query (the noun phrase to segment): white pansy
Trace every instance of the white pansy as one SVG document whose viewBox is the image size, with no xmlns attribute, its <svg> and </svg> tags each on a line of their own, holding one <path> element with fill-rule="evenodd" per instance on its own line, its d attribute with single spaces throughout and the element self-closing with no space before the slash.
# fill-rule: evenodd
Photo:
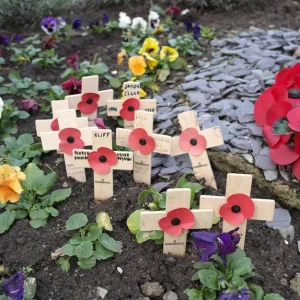
<svg viewBox="0 0 300 300">
<path fill-rule="evenodd" d="M 150 11 L 148 18 L 149 22 L 149 26 L 153 29 L 155 29 L 159 27 L 160 23 L 160 17 L 158 13 L 154 11 Z"/>
<path fill-rule="evenodd" d="M 132 20 L 132 29 L 134 30 L 138 30 L 143 33 L 146 33 L 147 27 L 147 22 L 141 17 L 137 17 Z"/>
<path fill-rule="evenodd" d="M 119 28 L 124 29 L 126 29 L 130 27 L 131 22 L 131 18 L 125 13 L 124 12 L 120 12 L 119 17 Z"/>
<path fill-rule="evenodd" d="M 4 107 L 4 103 L 1 97 L 0 98 L 0 118 L 1 118 Z"/>
<path fill-rule="evenodd" d="M 188 9 L 186 9 L 182 11 L 181 14 L 182 15 L 187 15 L 185 14 L 189 13 L 190 10 Z"/>
</svg>

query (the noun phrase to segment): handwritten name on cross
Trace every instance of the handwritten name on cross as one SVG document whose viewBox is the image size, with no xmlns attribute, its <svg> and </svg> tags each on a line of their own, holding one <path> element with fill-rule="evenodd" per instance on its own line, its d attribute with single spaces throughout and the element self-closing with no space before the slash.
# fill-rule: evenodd
<svg viewBox="0 0 300 300">
<path fill-rule="evenodd" d="M 215 216 L 223 218 L 223 232 L 227 232 L 239 227 L 239 234 L 241 235 L 241 239 L 239 243 L 240 248 L 244 248 L 247 223 L 247 219 L 254 220 L 262 220 L 269 221 L 273 220 L 274 214 L 275 202 L 274 200 L 260 199 L 251 199 L 250 197 L 252 181 L 252 175 L 244 174 L 228 174 L 227 177 L 226 192 L 225 197 L 210 196 L 204 195 L 200 196 L 200 208 L 205 209 L 213 209 Z"/>
<path fill-rule="evenodd" d="M 195 175 L 196 178 L 205 178 L 206 184 L 211 186 L 216 189 L 217 189 L 216 183 L 209 159 L 206 149 L 224 144 L 220 127 L 215 127 L 204 130 L 201 130 L 198 123 L 197 118 L 196 112 L 192 110 L 193 111 L 188 111 L 178 114 L 178 118 L 181 126 L 182 132 L 180 136 L 174 137 L 172 138 L 171 153 L 172 156 L 182 155 L 180 154 L 188 153 L 190 158 Z"/>
<path fill-rule="evenodd" d="M 75 166 L 86 168 L 92 168 L 94 171 L 94 194 L 95 200 L 105 200 L 113 196 L 113 170 L 133 170 L 133 152 L 117 151 L 112 151 L 112 134 L 111 130 L 92 130 L 93 142 L 93 150 L 75 149 L 73 151 L 73 160 Z"/>
<path fill-rule="evenodd" d="M 153 113 L 149 112 L 141 111 L 136 111 L 135 116 L 134 129 L 132 130 L 127 129 L 117 128 L 116 133 L 116 141 L 117 145 L 125 147 L 130 147 L 134 152 L 134 162 L 133 173 L 134 181 L 138 183 L 144 183 L 150 185 L 151 181 L 151 164 L 152 158 L 151 154 L 154 152 L 164 154 L 170 154 L 171 137 L 152 133 L 153 129 Z"/>
<path fill-rule="evenodd" d="M 84 168 L 79 167 L 75 167 L 73 163 L 72 153 L 73 149 L 78 148 L 84 148 L 84 146 L 90 146 L 92 143 L 92 135 L 91 133 L 93 129 L 97 129 L 97 127 L 90 127 L 78 128 L 78 123 L 75 110 L 61 110 L 57 112 L 57 116 L 60 130 L 58 131 L 46 132 L 41 132 L 41 139 L 43 150 L 47 151 L 52 150 L 59 150 L 64 153 L 64 158 L 66 167 L 67 175 L 74 178 L 78 181 L 82 182 L 86 182 L 86 177 Z"/>
<path fill-rule="evenodd" d="M 140 100 L 140 82 L 125 82 L 123 86 L 124 88 L 124 100 L 107 100 L 107 116 L 121 116 L 124 120 L 124 129 L 133 129 L 134 125 L 134 119 L 135 111 L 139 110 L 151 112 L 156 113 L 156 99 L 146 99 Z"/>
<path fill-rule="evenodd" d="M 74 95 L 66 96 L 65 100 L 67 100 L 69 104 L 69 108 L 72 109 L 79 110 L 82 116 L 88 118 L 90 126 L 94 125 L 93 122 L 97 115 L 97 111 L 98 107 L 106 106 L 109 99 L 113 99 L 113 91 L 111 88 L 110 90 L 98 91 L 99 85 L 99 77 L 97 76 L 82 77 L 82 93 Z"/>
<path fill-rule="evenodd" d="M 196 209 L 190 210 L 190 204 L 191 190 L 186 188 L 180 189 L 171 189 L 167 190 L 166 205 L 166 211 L 142 211 L 140 217 L 140 231 L 164 230 L 164 234 L 163 253 L 167 254 L 170 253 L 176 256 L 184 256 L 186 249 L 186 242 L 188 229 L 204 229 L 211 228 L 213 216 L 213 209 Z"/>
</svg>

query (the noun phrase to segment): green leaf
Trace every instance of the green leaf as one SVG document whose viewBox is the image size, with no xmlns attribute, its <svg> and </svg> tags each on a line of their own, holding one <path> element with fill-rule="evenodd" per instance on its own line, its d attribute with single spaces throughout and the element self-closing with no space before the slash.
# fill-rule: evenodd
<svg viewBox="0 0 300 300">
<path fill-rule="evenodd" d="M 141 205 L 143 200 L 147 197 L 151 195 L 153 198 L 156 195 L 160 195 L 155 189 L 151 188 L 152 189 L 145 190 L 141 192 L 138 196 L 138 204 Z"/>
<path fill-rule="evenodd" d="M 19 111 L 18 114 L 18 118 L 21 119 L 25 119 L 29 117 L 30 115 L 28 112 L 24 111 Z"/>
<path fill-rule="evenodd" d="M 93 256 L 98 260 L 104 260 L 109 258 L 113 256 L 114 254 L 114 252 L 109 250 L 102 245 L 98 242 L 96 245 L 95 250 L 93 252 Z"/>
<path fill-rule="evenodd" d="M 163 231 L 159 230 L 155 231 L 149 231 L 141 232 L 139 229 L 136 234 L 136 239 L 138 243 L 142 243 L 149 240 L 155 240 L 159 245 L 160 243 L 160 242 L 163 237 Z"/>
<path fill-rule="evenodd" d="M 251 292 L 252 292 L 251 296 L 251 300 L 263 300 L 264 293 L 263 289 L 260 286 L 252 284 L 250 285 L 249 286 Z"/>
<path fill-rule="evenodd" d="M 131 233 L 135 235 L 136 235 L 138 230 L 140 230 L 140 214 L 142 210 L 137 210 L 130 214 L 130 215 L 127 220 L 127 226 Z"/>
<path fill-rule="evenodd" d="M 110 86 L 112 86 L 114 88 L 120 88 L 122 86 L 122 82 L 117 78 L 111 78 L 109 81 Z"/>
<path fill-rule="evenodd" d="M 96 222 L 100 228 L 103 228 L 109 231 L 113 231 L 113 228 L 110 219 L 109 215 L 105 212 L 101 212 L 97 215 L 96 220 Z"/>
<path fill-rule="evenodd" d="M 201 283 L 211 289 L 216 290 L 220 290 L 219 281 L 219 275 L 216 271 L 208 269 L 203 269 L 205 270 L 200 270 L 198 273 L 199 278 Z"/>
<path fill-rule="evenodd" d="M 182 187 L 188 183 L 188 182 L 186 178 L 186 177 L 194 174 L 191 173 L 186 173 L 181 177 L 180 178 L 177 183 L 175 187 L 176 188 L 184 188 Z"/>
<path fill-rule="evenodd" d="M 251 263 L 251 259 L 248 257 L 241 257 L 236 259 L 230 264 L 230 268 L 235 276 L 242 276 L 252 271 Z"/>
<path fill-rule="evenodd" d="M 186 61 L 182 58 L 177 58 L 175 61 L 170 63 L 170 67 L 174 70 L 179 70 L 183 69 L 187 67 L 187 65 Z"/>
<path fill-rule="evenodd" d="M 68 189 L 62 189 L 56 190 L 51 193 L 50 198 L 51 203 L 57 202 L 61 202 L 65 200 L 70 196 L 72 191 L 71 188 L 66 188 Z"/>
<path fill-rule="evenodd" d="M 20 135 L 17 141 L 17 143 L 21 146 L 30 145 L 34 143 L 34 140 L 31 134 L 29 134 L 25 133 L 25 134 Z"/>
<path fill-rule="evenodd" d="M 194 264 L 194 268 L 199 270 L 204 269 L 214 269 L 214 264 L 211 262 L 197 262 Z"/>
<path fill-rule="evenodd" d="M 42 90 L 40 91 L 44 90 L 47 90 L 51 88 L 51 87 L 50 83 L 45 81 L 40 81 L 42 82 L 37 82 L 35 86 L 35 88 L 38 90 Z"/>
<path fill-rule="evenodd" d="M 226 256 L 226 262 L 229 267 L 233 261 L 241 257 L 246 257 L 246 255 L 244 251 L 242 249 L 238 248 L 234 253 L 227 255 Z"/>
<path fill-rule="evenodd" d="M 89 229 L 87 236 L 87 238 L 91 241 L 95 241 L 99 238 L 102 233 L 102 229 L 97 225 L 92 225 Z"/>
<path fill-rule="evenodd" d="M 194 289 L 186 289 L 185 291 L 184 289 L 184 294 L 186 294 L 187 295 L 189 300 L 203 300 L 203 297 L 200 295 L 202 294 L 200 290 Z"/>
<path fill-rule="evenodd" d="M 59 215 L 59 211 L 55 208 L 50 206 L 51 207 L 47 207 L 46 206 L 45 211 L 51 215 L 53 217 L 57 217 Z"/>
<path fill-rule="evenodd" d="M 75 254 L 75 246 L 71 245 L 73 244 L 67 243 L 69 244 L 65 244 L 61 249 L 62 253 L 65 255 L 70 256 L 74 256 Z"/>
<path fill-rule="evenodd" d="M 45 209 L 37 209 L 33 210 L 30 210 L 29 215 L 31 219 L 38 219 L 45 220 L 49 217 L 49 213 L 47 213 Z"/>
<path fill-rule="evenodd" d="M 64 257 L 60 257 L 58 260 L 58 263 L 61 267 L 62 271 L 67 272 L 69 271 L 70 267 L 70 265 L 69 260 L 65 259 Z"/>
<path fill-rule="evenodd" d="M 170 70 L 168 69 L 161 69 L 159 73 L 158 80 L 162 82 L 166 81 L 166 80 L 170 74 Z"/>
<path fill-rule="evenodd" d="M 96 75 L 101 75 L 107 72 L 108 72 L 109 69 L 107 65 L 103 63 L 97 63 L 99 64 L 92 65 L 91 68 L 93 70 L 93 74 Z"/>
<path fill-rule="evenodd" d="M 73 215 L 67 220 L 66 225 L 66 229 L 69 230 L 73 230 L 78 229 L 86 225 L 88 221 L 88 220 L 86 215 L 82 213 L 78 213 Z"/>
<path fill-rule="evenodd" d="M 93 268 L 96 264 L 96 258 L 92 256 L 90 258 L 82 259 L 79 260 L 77 264 L 78 264 L 81 269 L 85 270 L 89 270 Z"/>
<path fill-rule="evenodd" d="M 16 214 L 16 220 L 20 220 L 26 218 L 28 216 L 28 212 L 25 210 L 19 209 L 21 210 L 15 210 Z"/>
<path fill-rule="evenodd" d="M 21 76 L 20 76 L 19 72 L 15 71 L 17 70 L 13 70 L 9 72 L 8 76 L 10 81 L 14 82 L 15 83 L 21 80 Z"/>
<path fill-rule="evenodd" d="M 24 280 L 24 300 L 32 300 L 34 299 L 37 287 L 36 280 L 34 277 L 26 277 Z"/>
<path fill-rule="evenodd" d="M 83 240 L 82 239 L 81 235 L 78 233 L 76 233 L 69 241 L 69 243 L 73 245 L 77 245 L 81 244 Z"/>
<path fill-rule="evenodd" d="M 36 229 L 37 228 L 39 228 L 45 226 L 47 222 L 47 220 L 43 219 L 32 219 L 34 220 L 30 220 L 29 222 L 32 227 Z"/>
<path fill-rule="evenodd" d="M 89 258 L 93 253 L 93 245 L 91 241 L 85 241 L 80 244 L 81 245 L 76 246 L 75 251 L 75 255 L 79 258 Z"/>
<path fill-rule="evenodd" d="M 272 293 L 273 294 L 268 294 L 264 296 L 263 300 L 284 300 L 286 299 L 282 297 L 278 294 Z"/>
<path fill-rule="evenodd" d="M 0 95 L 4 95 L 9 94 L 9 88 L 7 87 L 0 87 Z"/>
<path fill-rule="evenodd" d="M 234 276 L 231 281 L 233 285 L 239 289 L 239 290 L 245 287 L 247 287 L 246 283 L 243 278 L 242 278 L 238 276 Z"/>
<path fill-rule="evenodd" d="M 13 211 L 7 211 L 3 213 L 0 214 L 0 234 L 1 234 L 8 230 L 14 221 L 16 217 L 16 213 L 13 209 Z"/>
<path fill-rule="evenodd" d="M 105 233 L 103 233 L 100 238 L 100 243 L 106 248 L 111 251 L 121 253 L 122 251 L 122 243 L 120 242 L 115 240 Z"/>
</svg>

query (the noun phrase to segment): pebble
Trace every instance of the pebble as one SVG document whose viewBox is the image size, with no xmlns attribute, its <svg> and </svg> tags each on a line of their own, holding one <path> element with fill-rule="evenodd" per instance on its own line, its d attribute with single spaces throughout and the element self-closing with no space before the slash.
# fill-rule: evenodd
<svg viewBox="0 0 300 300">
<path fill-rule="evenodd" d="M 152 297 L 157 297 L 161 296 L 164 292 L 164 288 L 158 283 L 160 282 L 147 282 L 142 285 L 141 284 L 141 289 L 144 295 L 151 298 Z"/>
<path fill-rule="evenodd" d="M 168 291 L 170 292 L 165 293 L 163 297 L 163 300 L 178 300 L 178 298 L 177 294 L 172 291 Z"/>
<path fill-rule="evenodd" d="M 277 179 L 278 177 L 278 171 L 276 170 L 264 170 L 264 175 L 266 180 L 269 181 L 273 181 Z"/>
<path fill-rule="evenodd" d="M 101 287 L 96 287 L 96 293 L 97 297 L 101 297 L 101 299 L 104 299 L 108 292 L 109 291 Z"/>
</svg>

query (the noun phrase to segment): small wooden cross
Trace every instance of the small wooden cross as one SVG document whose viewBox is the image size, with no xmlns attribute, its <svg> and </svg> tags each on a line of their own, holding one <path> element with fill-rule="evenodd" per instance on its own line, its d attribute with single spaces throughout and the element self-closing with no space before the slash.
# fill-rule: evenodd
<svg viewBox="0 0 300 300">
<path fill-rule="evenodd" d="M 170 154 L 171 138 L 170 136 L 161 135 L 152 133 L 153 129 L 153 112 L 137 111 L 136 110 L 135 115 L 134 129 L 132 130 L 127 129 L 117 128 L 116 133 L 116 141 L 117 145 L 125 147 L 130 147 L 134 152 L 134 164 L 133 173 L 134 181 L 138 183 L 144 183 L 150 185 L 151 183 L 151 170 L 152 152 L 164 154 Z"/>
<path fill-rule="evenodd" d="M 41 133 L 42 132 L 46 132 L 57 131 L 58 129 L 57 112 L 60 110 L 65 110 L 69 109 L 69 104 L 67 100 L 53 100 L 55 101 L 51 101 L 52 112 L 53 118 L 51 119 L 37 120 L 35 121 L 36 129 L 37 136 L 40 137 Z M 88 119 L 84 117 L 79 117 L 81 118 L 77 118 L 77 127 L 79 128 L 88 127 Z"/>
<path fill-rule="evenodd" d="M 140 100 L 140 82 L 125 82 L 123 86 L 124 92 L 124 100 L 107 100 L 107 116 L 121 116 L 124 120 L 124 129 L 133 129 L 134 125 L 134 115 L 136 110 L 146 111 L 156 113 L 156 99 L 146 99 Z"/>
<path fill-rule="evenodd" d="M 246 231 L 247 223 L 247 219 L 256 220 L 262 220 L 269 221 L 273 220 L 274 214 L 275 202 L 274 200 L 260 199 L 252 199 L 253 204 L 249 207 L 244 206 L 248 198 L 242 195 L 245 195 L 250 197 L 252 181 L 252 175 L 244 174 L 228 174 L 227 177 L 226 192 L 225 197 L 210 196 L 204 195 L 200 195 L 200 209 L 206 209 L 211 208 L 214 212 L 214 216 L 220 217 L 221 207 L 228 213 L 228 207 L 231 220 L 230 223 L 223 218 L 223 232 L 227 232 L 239 227 L 239 234 L 241 235 L 241 239 L 239 243 L 240 248 L 244 249 Z M 252 217 L 244 219 L 243 214 L 248 214 L 252 214 Z M 234 201 L 229 204 L 226 199 L 230 198 Z M 237 194 L 239 195 L 234 199 L 230 196 Z M 240 221 L 242 222 L 239 225 L 236 222 Z M 232 224 L 232 219 L 236 224 Z M 236 204 L 240 202 L 242 205 Z M 226 203 L 226 207 L 222 206 Z M 249 212 L 253 209 L 253 213 Z"/>
<path fill-rule="evenodd" d="M 46 132 L 41 132 L 41 139 L 43 150 L 47 151 L 52 150 L 61 150 L 63 153 L 66 167 L 67 175 L 74 178 L 78 181 L 82 182 L 86 182 L 86 177 L 84 168 L 74 166 L 73 162 L 72 153 L 70 149 L 73 145 L 90 146 L 92 143 L 92 130 L 98 127 L 92 127 L 78 128 L 78 123 L 75 110 L 61 110 L 57 112 L 57 116 L 60 130 L 58 131 Z M 65 136 L 66 133 L 67 135 L 69 130 L 71 136 Z"/>
<path fill-rule="evenodd" d="M 224 144 L 220 127 L 215 127 L 204 130 L 201 130 L 198 123 L 196 112 L 194 110 L 188 111 L 178 114 L 179 122 L 181 126 L 182 132 L 180 136 L 174 137 L 172 139 L 171 151 L 171 155 L 174 156 L 180 155 L 188 152 L 196 178 L 205 178 L 206 184 L 211 186 L 216 189 L 217 189 L 216 183 L 209 159 L 206 149 Z"/>
<path fill-rule="evenodd" d="M 73 150 L 73 160 L 75 166 L 86 168 L 93 168 L 94 172 L 94 194 L 95 200 L 105 200 L 113 196 L 113 170 L 133 170 L 133 152 L 117 151 L 112 151 L 112 131 L 107 129 L 103 130 L 99 129 L 92 131 L 93 141 L 93 150 L 77 149 Z"/>
<path fill-rule="evenodd" d="M 106 100 L 113 99 L 113 90 L 111 89 L 102 91 L 98 91 L 99 85 L 99 78 L 96 74 L 95 76 L 82 77 L 82 93 L 74 95 L 66 96 L 65 100 L 67 100 L 69 104 L 69 108 L 72 109 L 78 110 L 81 112 L 81 116 L 89 118 L 89 125 L 91 126 L 95 125 L 92 123 L 97 116 L 97 108 L 108 105 Z"/>
<path fill-rule="evenodd" d="M 198 209 L 190 210 L 190 204 L 191 190 L 186 188 L 181 189 L 171 189 L 167 190 L 166 207 L 166 211 L 142 211 L 140 217 L 140 230 L 142 231 L 163 230 L 160 226 L 164 220 L 163 218 L 167 217 L 169 212 L 179 209 L 185 209 L 185 212 L 178 211 L 178 217 L 174 214 L 169 221 L 169 226 L 180 226 L 183 222 L 182 218 L 187 210 L 193 215 L 194 223 L 191 223 L 188 229 L 204 229 L 211 228 L 213 217 L 213 209 Z M 182 229 L 182 234 L 175 236 L 168 233 L 164 232 L 164 240 L 163 253 L 167 254 L 170 253 L 176 256 L 184 256 L 186 249 L 187 229 Z"/>
</svg>

